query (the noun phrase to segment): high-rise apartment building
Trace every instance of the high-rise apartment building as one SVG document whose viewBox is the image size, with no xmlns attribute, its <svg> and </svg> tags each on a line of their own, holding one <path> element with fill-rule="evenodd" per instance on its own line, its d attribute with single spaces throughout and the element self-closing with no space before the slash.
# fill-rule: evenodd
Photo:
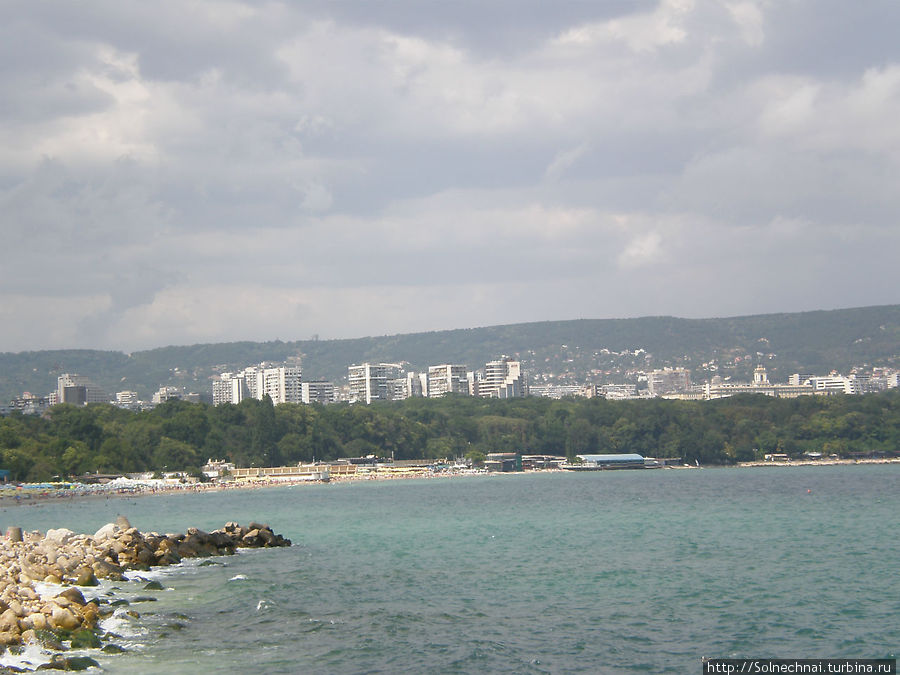
<svg viewBox="0 0 900 675">
<path fill-rule="evenodd" d="M 110 397 L 106 392 L 97 386 L 86 376 L 66 373 L 58 377 L 57 392 L 57 403 L 72 403 L 78 405 L 90 403 L 110 402 Z"/>
<path fill-rule="evenodd" d="M 246 368 L 238 373 L 224 373 L 213 381 L 213 404 L 218 405 L 225 403 L 239 404 L 244 398 L 255 398 L 262 400 L 267 394 L 274 404 L 302 402 L 302 374 L 300 366 L 281 366 L 273 367 L 256 366 Z"/>
<path fill-rule="evenodd" d="M 335 388 L 333 383 L 328 381 L 310 381 L 301 383 L 301 402 L 306 404 L 315 403 L 332 403 L 335 399 Z"/>
<path fill-rule="evenodd" d="M 360 402 L 368 404 L 374 401 L 385 401 L 394 399 L 394 386 L 393 382 L 399 369 L 396 364 L 377 363 L 373 364 L 364 363 L 360 365 L 352 365 L 348 367 L 349 390 L 349 401 L 354 402 Z"/>
<path fill-rule="evenodd" d="M 504 355 L 498 360 L 489 362 L 485 365 L 483 377 L 476 382 L 474 394 L 483 397 L 507 398 L 524 397 L 527 393 L 527 387 L 524 372 L 519 361 L 514 361 Z"/>
<path fill-rule="evenodd" d="M 441 397 L 448 393 L 469 394 L 469 384 L 467 366 L 443 364 L 435 366 L 430 366 L 428 372 L 427 396 L 431 398 Z"/>
</svg>

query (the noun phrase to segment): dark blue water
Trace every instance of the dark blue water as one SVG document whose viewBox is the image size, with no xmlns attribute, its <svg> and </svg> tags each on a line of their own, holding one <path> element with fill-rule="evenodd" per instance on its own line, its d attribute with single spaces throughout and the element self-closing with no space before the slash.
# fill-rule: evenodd
<svg viewBox="0 0 900 675">
<path fill-rule="evenodd" d="M 301 486 L 250 491 L 41 504 L 0 509 L 0 525 L 19 524 L 31 530 L 62 526 L 90 533 L 122 512 L 141 530 L 182 531 L 192 525 L 211 530 L 229 520 L 266 522 L 296 542 L 291 549 L 253 551 L 224 559 L 225 566 L 169 568 L 159 576 L 168 588 L 155 603 L 135 607 L 142 617 L 115 624 L 129 654 L 98 657 L 108 671 L 161 673 L 233 670 L 273 673 L 699 673 L 701 657 L 894 657 L 900 642 L 900 585 L 897 581 L 900 465 L 537 474 Z M 119 583 L 118 595 L 139 594 Z"/>
</svg>

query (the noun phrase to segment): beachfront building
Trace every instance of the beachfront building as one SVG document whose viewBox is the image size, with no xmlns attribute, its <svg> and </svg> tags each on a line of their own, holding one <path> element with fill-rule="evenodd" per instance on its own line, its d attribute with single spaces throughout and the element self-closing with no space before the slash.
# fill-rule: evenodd
<svg viewBox="0 0 900 675">
<path fill-rule="evenodd" d="M 524 372 L 519 361 L 515 361 L 504 355 L 500 360 L 488 362 L 485 366 L 482 378 L 473 381 L 474 387 L 470 394 L 482 397 L 507 398 L 524 397 L 527 393 L 527 387 Z"/>
<path fill-rule="evenodd" d="M 399 369 L 398 364 L 378 363 L 365 363 L 358 365 L 351 365 L 348 369 L 349 391 L 349 402 L 359 402 L 368 404 L 374 401 L 383 401 L 394 400 L 395 393 L 397 388 L 396 382 Z"/>
<path fill-rule="evenodd" d="M 645 468 L 646 464 L 643 456 L 633 453 L 624 453 L 622 454 L 592 454 L 576 455 L 581 461 L 584 468 L 608 469 L 640 469 Z"/>
<path fill-rule="evenodd" d="M 427 396 L 431 398 L 441 397 L 449 393 L 469 394 L 469 384 L 467 367 L 463 365 L 443 364 L 429 367 L 427 377 Z"/>
</svg>

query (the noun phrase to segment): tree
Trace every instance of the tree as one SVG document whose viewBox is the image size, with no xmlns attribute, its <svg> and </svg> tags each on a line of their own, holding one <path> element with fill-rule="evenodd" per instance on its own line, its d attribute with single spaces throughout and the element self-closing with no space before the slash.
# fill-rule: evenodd
<svg viewBox="0 0 900 675">
<path fill-rule="evenodd" d="M 162 437 L 153 455 L 153 464 L 157 469 L 182 470 L 199 463 L 199 456 L 196 448 L 185 442 L 167 437 Z"/>
</svg>

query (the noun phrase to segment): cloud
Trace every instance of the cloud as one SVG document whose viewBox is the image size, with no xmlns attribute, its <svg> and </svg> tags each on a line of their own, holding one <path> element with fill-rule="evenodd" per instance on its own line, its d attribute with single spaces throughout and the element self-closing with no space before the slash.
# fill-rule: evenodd
<svg viewBox="0 0 900 675">
<path fill-rule="evenodd" d="M 108 4 L 89 0 L 76 6 L 17 2 L 0 8 L 0 225 L 0 277 L 5 289 L 0 315 L 16 322 L 0 341 L 0 350 L 58 346 L 135 348 L 190 341 L 325 335 L 340 337 L 552 318 L 630 316 L 641 314 L 723 315 L 894 302 L 900 274 L 887 252 L 900 248 L 895 177 L 900 167 L 900 52 L 893 31 L 900 9 L 886 0 L 869 3 L 652 0 L 607 3 L 463 0 L 423 10 L 417 3 L 212 1 Z M 849 280 L 833 273 L 836 265 L 867 271 Z"/>
</svg>

